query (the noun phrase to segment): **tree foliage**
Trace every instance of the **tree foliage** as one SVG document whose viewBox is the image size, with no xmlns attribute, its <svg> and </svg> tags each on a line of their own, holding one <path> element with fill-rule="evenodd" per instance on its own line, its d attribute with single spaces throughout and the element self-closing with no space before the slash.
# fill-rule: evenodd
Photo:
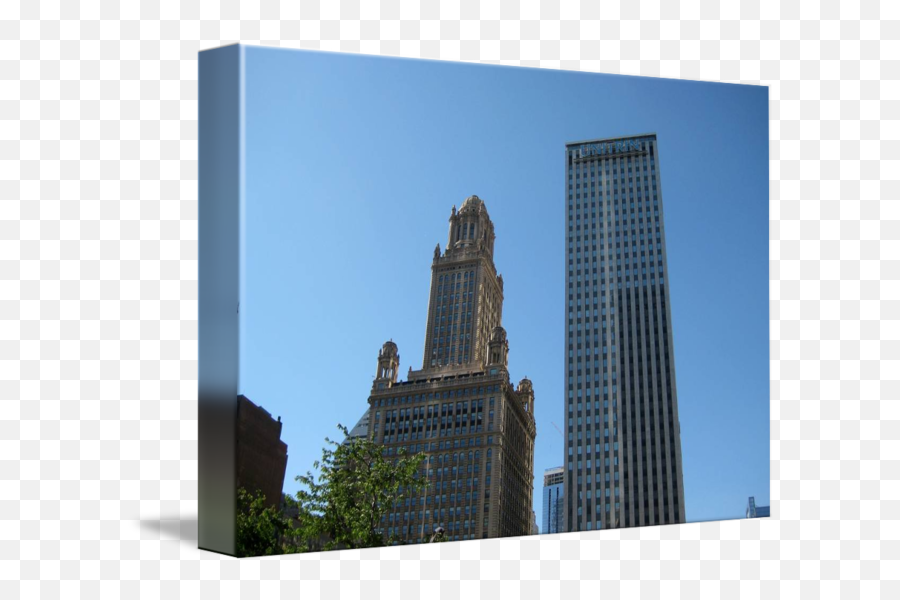
<svg viewBox="0 0 900 600">
<path fill-rule="evenodd" d="M 421 491 L 426 481 L 418 475 L 425 454 L 409 455 L 402 448 L 395 459 L 382 454 L 384 447 L 366 438 L 347 439 L 343 444 L 325 438 L 329 446 L 323 449 L 322 459 L 313 465 L 319 471 L 318 480 L 311 471 L 296 478 L 304 487 L 296 494 L 300 537 L 310 543 L 321 542 L 322 549 L 378 547 L 392 541 L 385 539 L 381 529 L 381 521 L 394 504 Z M 347 436 L 347 429 L 339 425 L 339 429 Z"/>
<path fill-rule="evenodd" d="M 285 516 L 279 508 L 270 506 L 263 494 L 257 491 L 253 493 L 241 487 L 238 491 L 238 501 L 236 543 L 236 552 L 238 556 L 256 556 L 288 553 L 297 551 L 292 542 L 292 527 L 291 520 Z"/>
<path fill-rule="evenodd" d="M 381 521 L 394 504 L 420 491 L 426 482 L 418 473 L 425 454 L 409 455 L 402 449 L 396 458 L 383 455 L 384 447 L 366 438 L 347 439 L 343 445 L 326 438 L 327 447 L 323 449 L 322 459 L 312 465 L 318 472 L 318 478 L 311 471 L 295 478 L 304 486 L 294 497 L 284 496 L 281 508 L 270 507 L 261 493 L 238 489 L 237 552 L 238 556 L 255 556 L 347 548 L 378 547 L 397 540 L 385 539 L 381 529 Z M 338 425 L 339 429 L 347 436 L 347 428 Z"/>
</svg>

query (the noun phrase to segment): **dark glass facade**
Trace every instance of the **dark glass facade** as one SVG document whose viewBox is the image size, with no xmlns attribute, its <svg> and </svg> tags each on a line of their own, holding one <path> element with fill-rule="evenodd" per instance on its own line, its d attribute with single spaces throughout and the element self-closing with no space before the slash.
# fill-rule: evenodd
<svg viewBox="0 0 900 600">
<path fill-rule="evenodd" d="M 546 470 L 544 474 L 544 482 L 542 494 L 542 502 L 543 506 L 541 532 L 546 534 L 561 533 L 565 531 L 564 524 L 564 469 L 560 467 Z"/>
</svg>

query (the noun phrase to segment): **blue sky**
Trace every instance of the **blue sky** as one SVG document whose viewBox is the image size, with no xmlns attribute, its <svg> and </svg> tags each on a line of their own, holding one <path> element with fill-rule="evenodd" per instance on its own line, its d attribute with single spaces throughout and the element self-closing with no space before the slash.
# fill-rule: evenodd
<svg viewBox="0 0 900 600">
<path fill-rule="evenodd" d="M 495 263 L 505 282 L 503 320 L 510 342 L 510 372 L 514 382 L 528 375 L 536 391 L 535 510 L 539 516 L 542 471 L 563 464 L 564 440 L 553 426 L 564 424 L 565 215 L 564 144 L 570 141 L 654 132 L 658 135 L 688 521 L 742 517 L 749 495 L 761 505 L 769 504 L 768 91 L 760 87 L 248 47 L 246 51 L 246 266 L 242 306 L 241 392 L 282 420 L 289 455 L 285 491 L 297 489 L 293 477 L 312 468 L 326 436 L 340 438 L 336 423 L 352 427 L 366 408 L 380 346 L 390 338 L 400 346 L 401 372 L 421 368 L 434 244 L 446 245 L 450 210 L 474 193 L 483 198 L 496 228 Z"/>
</svg>

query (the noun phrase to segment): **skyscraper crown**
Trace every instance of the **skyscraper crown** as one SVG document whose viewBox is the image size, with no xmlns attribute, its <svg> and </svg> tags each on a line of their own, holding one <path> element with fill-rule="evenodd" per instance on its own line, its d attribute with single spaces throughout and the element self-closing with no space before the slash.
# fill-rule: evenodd
<svg viewBox="0 0 900 600">
<path fill-rule="evenodd" d="M 471 195 L 464 201 L 460 209 L 460 212 L 469 211 L 476 211 L 480 209 L 486 210 L 484 203 L 477 195 Z"/>
</svg>

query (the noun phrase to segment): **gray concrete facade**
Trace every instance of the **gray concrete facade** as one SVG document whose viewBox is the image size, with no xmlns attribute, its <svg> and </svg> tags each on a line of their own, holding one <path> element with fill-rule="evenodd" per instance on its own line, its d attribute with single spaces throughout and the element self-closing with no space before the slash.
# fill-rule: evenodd
<svg viewBox="0 0 900 600">
<path fill-rule="evenodd" d="M 685 519 L 682 463 L 658 145 L 655 133 L 570 143 L 565 147 L 566 273 L 566 342 L 564 416 L 566 424 L 565 487 L 565 526 L 567 531 L 682 523 Z"/>
</svg>

